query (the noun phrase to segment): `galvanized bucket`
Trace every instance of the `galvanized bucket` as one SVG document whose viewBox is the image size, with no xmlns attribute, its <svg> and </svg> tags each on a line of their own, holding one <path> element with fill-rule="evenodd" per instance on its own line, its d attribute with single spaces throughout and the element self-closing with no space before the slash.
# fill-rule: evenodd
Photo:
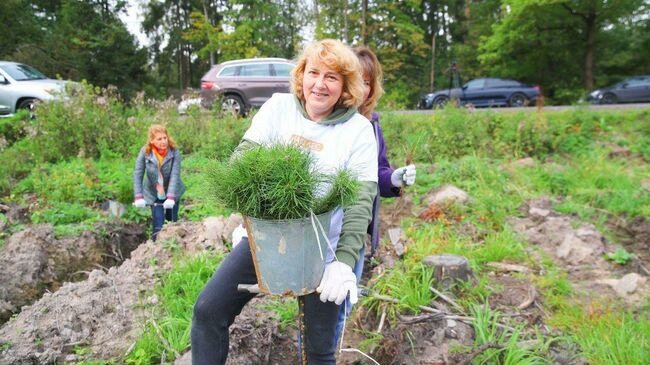
<svg viewBox="0 0 650 365">
<path fill-rule="evenodd" d="M 244 217 L 244 222 L 248 235 L 251 252 L 255 266 L 258 284 L 261 292 L 269 294 L 291 295 L 296 296 L 305 295 L 315 291 L 323 275 L 325 264 L 324 259 L 328 245 L 327 240 L 323 234 L 329 232 L 332 211 L 319 215 L 301 219 L 285 220 L 265 220 L 248 217 Z"/>
</svg>

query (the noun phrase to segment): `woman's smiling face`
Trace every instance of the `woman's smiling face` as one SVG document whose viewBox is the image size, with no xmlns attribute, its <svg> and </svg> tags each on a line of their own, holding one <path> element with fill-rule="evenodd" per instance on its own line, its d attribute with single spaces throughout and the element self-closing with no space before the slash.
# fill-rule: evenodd
<svg viewBox="0 0 650 365">
<path fill-rule="evenodd" d="M 303 79 L 303 94 L 305 101 L 305 108 L 310 118 L 315 121 L 321 121 L 331 114 L 339 100 L 342 94 L 344 82 L 344 76 L 322 63 L 312 60 L 308 60 L 306 64 Z"/>
</svg>

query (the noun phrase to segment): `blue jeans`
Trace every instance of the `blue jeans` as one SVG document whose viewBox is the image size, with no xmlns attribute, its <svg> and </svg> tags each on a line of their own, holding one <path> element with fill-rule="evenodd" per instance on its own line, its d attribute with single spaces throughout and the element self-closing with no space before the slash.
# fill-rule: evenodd
<svg viewBox="0 0 650 365">
<path fill-rule="evenodd" d="M 223 261 L 212 277 L 202 290 L 194 305 L 191 332 L 192 365 L 225 364 L 228 355 L 229 343 L 229 328 L 244 307 L 256 294 L 237 291 L 237 284 L 256 284 L 257 278 L 249 247 L 248 239 L 244 238 Z M 309 365 L 332 365 L 336 363 L 335 359 L 336 343 L 335 339 L 336 323 L 340 307 L 332 302 L 322 303 L 317 292 L 300 297 L 300 303 L 303 313 L 305 351 Z"/>
<path fill-rule="evenodd" d="M 345 305 L 341 305 L 338 318 L 336 330 L 336 343 L 338 343 L 340 339 L 341 334 L 343 330 L 344 322 L 345 318 L 349 317 L 352 309 L 352 305 L 348 296 L 345 301 Z M 354 272 L 356 276 L 357 280 L 357 286 L 359 285 L 363 270 L 364 265 L 365 247 L 365 243 L 361 248 L 359 252 L 359 257 L 354 268 Z"/>
<path fill-rule="evenodd" d="M 156 242 L 157 236 L 163 225 L 165 221 L 178 222 L 178 212 L 180 203 L 180 199 L 176 201 L 174 207 L 171 209 L 166 209 L 162 206 L 163 200 L 156 200 L 154 205 L 151 206 L 152 212 L 152 222 L 153 226 L 152 233 L 152 240 Z"/>
</svg>

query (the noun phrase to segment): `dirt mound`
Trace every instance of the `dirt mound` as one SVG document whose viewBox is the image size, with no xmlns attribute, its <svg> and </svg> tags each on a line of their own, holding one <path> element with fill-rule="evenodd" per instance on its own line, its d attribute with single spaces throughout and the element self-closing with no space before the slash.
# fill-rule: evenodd
<svg viewBox="0 0 650 365">
<path fill-rule="evenodd" d="M 560 266 L 564 268 L 573 286 L 589 298 L 589 292 L 598 291 L 601 296 L 610 298 L 621 297 L 629 304 L 636 305 L 642 303 L 644 293 L 648 293 L 647 279 L 636 274 L 639 266 L 631 265 L 618 265 L 605 259 L 605 255 L 613 252 L 618 248 L 616 244 L 608 241 L 593 225 L 583 223 L 572 217 L 560 214 L 552 210 L 552 200 L 548 198 L 542 198 L 528 203 L 523 209 L 526 214 L 525 218 L 511 218 L 508 222 L 513 229 L 524 236 L 531 243 L 538 246 Z"/>
<path fill-rule="evenodd" d="M 142 240 L 144 236 L 143 228 L 133 225 L 126 225 L 119 223 L 108 227 L 99 225 L 94 231 L 99 233 L 85 231 L 79 236 L 56 239 L 51 225 L 34 225 L 11 236 L 0 253 L 0 323 L 3 323 L 19 310 L 21 306 L 29 304 L 40 297 L 46 291 L 57 291 L 62 282 L 82 279 L 86 277 L 88 271 L 98 267 L 112 266 L 122 262 Z"/>
<path fill-rule="evenodd" d="M 171 269 L 173 250 L 162 247 L 162 239 L 174 240 L 178 249 L 187 250 L 191 254 L 203 249 L 224 250 L 223 242 L 230 233 L 224 228 L 217 234 L 207 234 L 203 223 L 181 223 L 164 226 L 158 243 L 148 241 L 138 247 L 122 265 L 106 270 L 93 270 L 86 281 L 74 283 L 65 283 L 56 293 L 47 293 L 31 306 L 27 306 L 13 319 L 0 328 L 0 346 L 3 350 L 0 356 L 0 365 L 19 364 L 72 362 L 82 360 L 82 356 L 74 354 L 74 346 L 90 348 L 93 359 L 105 359 L 123 356 L 139 335 L 147 314 L 143 310 L 143 304 L 155 301 L 150 291 L 159 282 L 160 276 Z M 235 216 L 229 218 L 220 218 L 214 223 L 226 227 L 235 227 L 242 218 Z"/>
</svg>

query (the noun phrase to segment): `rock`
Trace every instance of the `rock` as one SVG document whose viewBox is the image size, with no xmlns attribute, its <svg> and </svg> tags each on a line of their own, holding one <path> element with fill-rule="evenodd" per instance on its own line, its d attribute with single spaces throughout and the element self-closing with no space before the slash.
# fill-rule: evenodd
<svg viewBox="0 0 650 365">
<path fill-rule="evenodd" d="M 443 205 L 447 203 L 466 203 L 469 199 L 469 195 L 462 190 L 454 186 L 450 185 L 445 185 L 428 193 L 426 197 L 426 201 L 427 205 L 435 204 L 436 205 Z"/>
<path fill-rule="evenodd" d="M 574 265 L 578 264 L 582 262 L 588 257 L 594 253 L 594 249 L 589 246 L 582 240 L 574 234 L 567 234 L 565 238 L 556 251 L 556 256 Z"/>
<path fill-rule="evenodd" d="M 636 291 L 637 287 L 646 282 L 646 278 L 642 277 L 638 274 L 634 273 L 629 273 L 622 277 L 613 287 L 616 292 L 619 296 L 624 297 Z"/>
<path fill-rule="evenodd" d="M 388 234 L 393 248 L 398 256 L 399 257 L 403 256 L 405 252 L 405 248 L 401 241 L 401 237 L 402 233 L 401 228 L 397 227 L 399 228 L 391 228 L 388 230 Z"/>
<path fill-rule="evenodd" d="M 640 184 L 646 191 L 650 191 L 650 179 L 642 179 L 640 182 Z"/>
<path fill-rule="evenodd" d="M 535 165 L 535 161 L 534 159 L 530 157 L 525 157 L 527 158 L 520 159 L 513 162 L 510 165 L 514 167 L 528 168 L 536 166 Z"/>
<path fill-rule="evenodd" d="M 185 353 L 179 358 L 178 358 L 174 361 L 174 365 L 190 365 L 192 364 L 192 360 L 191 351 L 189 351 Z"/>
<path fill-rule="evenodd" d="M 608 155 L 610 159 L 613 158 L 627 157 L 631 156 L 631 152 L 628 148 L 622 147 L 615 147 L 610 151 L 609 155 Z"/>
<path fill-rule="evenodd" d="M 542 209 L 534 207 L 531 207 L 529 210 L 529 214 L 534 217 L 544 218 L 550 215 L 551 211 L 547 209 Z"/>
</svg>

